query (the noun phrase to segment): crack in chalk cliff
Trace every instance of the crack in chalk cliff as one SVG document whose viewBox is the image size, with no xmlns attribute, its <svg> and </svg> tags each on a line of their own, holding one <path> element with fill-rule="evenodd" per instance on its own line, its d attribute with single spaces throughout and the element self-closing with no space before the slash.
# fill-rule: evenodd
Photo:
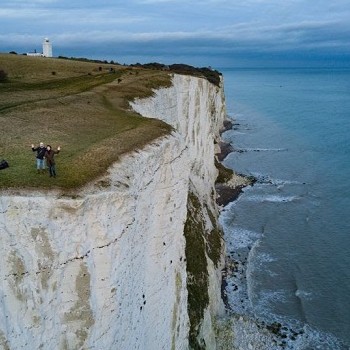
<svg viewBox="0 0 350 350">
<path fill-rule="evenodd" d="M 177 182 L 172 185 L 163 187 L 156 187 L 158 188 L 154 190 L 157 191 L 162 191 L 174 188 L 176 188 L 181 191 L 184 191 L 188 189 L 185 185 L 185 187 L 179 187 L 179 183 L 181 182 Z"/>
<path fill-rule="evenodd" d="M 155 170 L 154 169 L 153 175 L 151 179 L 148 183 L 145 184 L 143 188 L 147 188 L 151 183 L 153 183 L 155 177 L 154 176 L 160 169 L 164 167 L 164 165 L 169 165 L 176 161 L 177 159 L 181 158 L 183 154 L 188 148 L 188 146 L 185 146 L 180 152 L 178 156 L 174 157 L 171 161 L 163 163 L 164 164 L 159 164 Z"/>
<path fill-rule="evenodd" d="M 188 148 L 188 146 L 186 146 L 180 151 L 179 155 L 174 158 L 170 161 L 165 163 L 165 165 L 168 165 L 174 163 L 174 161 L 175 161 L 180 158 L 181 158 L 183 154 Z"/>
<path fill-rule="evenodd" d="M 20 273 L 12 273 L 4 276 L 5 280 L 11 277 L 22 277 L 31 275 L 35 274 L 36 275 L 52 270 L 57 270 L 62 267 L 70 263 L 78 260 L 82 260 L 86 258 L 90 255 L 93 250 L 98 249 L 102 249 L 107 247 L 117 242 L 124 234 L 129 227 L 135 222 L 135 217 L 126 227 L 122 232 L 120 236 L 109 242 L 103 245 L 95 247 L 86 251 L 85 254 L 70 258 L 56 266 L 51 265 L 43 266 L 37 271 L 33 272 L 27 271 Z M 173 164 L 176 160 L 180 159 L 188 148 L 188 146 L 185 146 L 176 157 L 172 158 L 171 161 L 166 162 L 162 165 L 158 165 L 154 172 L 154 175 L 165 165 Z M 155 180 L 153 175 L 152 178 L 149 182 L 144 185 L 144 188 L 146 188 Z M 172 185 L 161 189 L 164 189 L 173 187 L 176 185 Z M 6 226 L 4 229 L 6 230 Z"/>
<path fill-rule="evenodd" d="M 59 264 L 58 266 L 54 266 L 50 265 L 40 268 L 38 271 L 32 272 L 27 271 L 20 273 L 14 273 L 6 275 L 5 274 L 4 280 L 7 280 L 7 278 L 12 277 L 20 277 L 27 276 L 32 274 L 36 274 L 37 275 L 44 272 L 48 270 L 57 270 L 62 267 L 70 263 L 78 260 L 82 260 L 89 256 L 89 255 L 93 250 L 98 249 L 102 249 L 107 247 L 115 243 L 122 238 L 125 233 L 130 226 L 135 222 L 135 217 L 130 223 L 126 225 L 126 227 L 118 237 L 109 242 L 105 244 L 100 246 L 94 247 L 91 249 L 87 250 L 85 254 L 68 259 L 64 262 Z"/>
</svg>

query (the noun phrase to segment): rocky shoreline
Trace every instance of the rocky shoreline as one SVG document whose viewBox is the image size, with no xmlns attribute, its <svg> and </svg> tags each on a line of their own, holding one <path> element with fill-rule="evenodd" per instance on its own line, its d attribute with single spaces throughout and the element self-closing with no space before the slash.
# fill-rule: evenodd
<svg viewBox="0 0 350 350">
<path fill-rule="evenodd" d="M 216 155 L 216 166 L 219 171 L 219 175 L 216 181 L 215 187 L 217 195 L 216 202 L 220 207 L 224 207 L 231 202 L 237 199 L 243 190 L 246 186 L 253 185 L 256 181 L 255 177 L 248 176 L 234 172 L 234 171 L 225 167 L 222 163 L 227 156 L 232 152 L 235 151 L 231 144 L 223 141 L 220 141 L 217 146 L 218 149 Z M 221 136 L 225 131 L 232 130 L 235 124 L 230 120 L 226 119 L 224 122 L 223 128 L 219 131 Z"/>
<path fill-rule="evenodd" d="M 250 252 L 254 250 L 254 244 L 244 236 L 246 232 L 242 232 L 243 236 L 238 238 L 228 236 L 224 238 L 226 246 L 225 265 L 222 274 L 221 296 L 226 308 L 226 315 L 218 320 L 216 325 L 217 343 L 217 349 L 222 350 L 276 350 L 311 349 L 314 343 L 312 339 L 316 332 L 306 325 L 292 326 L 277 322 L 268 323 L 255 317 L 251 309 L 247 292 L 246 270 Z M 225 214 L 225 207 L 231 203 L 235 206 L 235 202 L 246 186 L 252 186 L 255 182 L 266 183 L 266 179 L 259 179 L 235 173 L 234 171 L 223 166 L 221 162 L 232 152 L 241 152 L 228 143 L 219 142 L 220 151 L 216 154 L 218 162 L 219 176 L 216 184 L 217 202 L 222 209 L 221 216 Z M 224 131 L 232 130 L 235 125 L 232 121 L 226 121 Z M 328 349 L 326 346 L 319 349 Z"/>
<path fill-rule="evenodd" d="M 246 314 L 238 314 L 233 310 L 228 297 L 228 287 L 237 290 L 237 286 L 229 286 L 227 280 L 229 276 L 235 275 L 242 283 L 245 278 L 245 265 L 246 259 L 235 259 L 235 252 L 230 252 L 229 246 L 225 259 L 226 263 L 222 273 L 221 296 L 226 308 L 226 316 L 218 321 L 217 329 L 218 339 L 217 348 L 224 350 L 245 350 L 250 349 L 277 350 L 286 348 L 285 335 L 280 324 L 267 325 L 253 318 Z M 216 155 L 218 162 L 219 176 L 215 187 L 217 194 L 216 202 L 222 209 L 226 206 L 237 199 L 245 187 L 254 185 L 257 179 L 253 177 L 235 173 L 234 171 L 225 167 L 222 163 L 230 153 L 235 151 L 234 147 L 229 143 L 221 141 L 218 145 L 220 150 Z M 232 129 L 235 124 L 230 120 L 226 120 L 221 133 Z M 242 299 L 242 310 L 246 307 L 247 301 Z M 247 247 L 248 253 L 251 247 Z"/>
</svg>

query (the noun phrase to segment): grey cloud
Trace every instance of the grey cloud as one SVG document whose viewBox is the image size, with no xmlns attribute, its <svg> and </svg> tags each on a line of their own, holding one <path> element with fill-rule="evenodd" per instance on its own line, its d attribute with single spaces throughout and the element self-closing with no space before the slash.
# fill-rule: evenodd
<svg viewBox="0 0 350 350">
<path fill-rule="evenodd" d="M 46 17 L 51 14 L 49 10 L 41 9 L 43 10 L 27 9 L 22 10 L 16 9 L 7 9 L 3 8 L 1 9 L 0 10 L 0 18 L 3 20 L 16 19 L 20 20 L 27 19 L 34 19 L 38 20 L 40 18 L 48 18 Z"/>
<path fill-rule="evenodd" d="M 283 25 L 269 26 L 253 26 L 249 23 L 235 25 L 214 31 L 208 31 L 210 30 L 189 32 L 184 31 L 154 32 L 148 32 L 130 33 L 129 31 L 113 30 L 101 30 L 79 31 L 55 34 L 50 35 L 51 39 L 58 45 L 73 45 L 81 43 L 96 45 L 112 43 L 116 45 L 138 45 L 144 43 L 152 43 L 155 47 L 175 42 L 180 46 L 186 47 L 188 43 L 197 48 L 217 47 L 219 49 L 224 51 L 228 48 L 231 50 L 257 50 L 261 51 L 272 50 L 277 51 L 312 48 L 321 48 L 337 47 L 346 51 L 350 49 L 347 44 L 347 28 L 346 24 L 339 22 L 310 22 L 292 23 Z M 39 35 L 11 35 L 7 34 L 0 38 L 4 41 L 25 42 L 38 40 Z"/>
<path fill-rule="evenodd" d="M 55 54 L 69 55 L 78 55 L 85 52 L 87 57 L 94 52 L 98 55 L 113 55 L 120 52 L 130 55 L 144 55 L 151 57 L 170 55 L 178 57 L 185 55 L 215 57 L 244 55 L 248 56 L 272 54 L 276 56 L 298 51 L 305 52 L 313 50 L 315 55 L 319 53 L 349 53 L 350 49 L 347 37 L 350 30 L 350 7 L 345 0 L 308 2 L 304 0 L 289 0 L 285 2 L 278 0 L 247 0 L 239 2 L 230 0 L 207 0 L 190 2 L 183 0 L 132 0 L 123 5 L 117 1 L 107 0 L 100 3 L 60 0 L 8 1 L 4 0 L 0 10 L 0 20 L 2 24 L 0 31 L 0 51 L 11 50 L 25 51 L 29 47 L 40 47 L 43 37 L 48 36 L 55 46 Z M 189 11 L 184 13 L 179 11 L 185 7 Z"/>
</svg>

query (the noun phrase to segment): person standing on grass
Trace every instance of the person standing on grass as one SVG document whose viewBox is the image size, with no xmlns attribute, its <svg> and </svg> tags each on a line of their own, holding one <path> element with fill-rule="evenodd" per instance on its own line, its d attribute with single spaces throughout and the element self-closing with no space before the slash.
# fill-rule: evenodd
<svg viewBox="0 0 350 350">
<path fill-rule="evenodd" d="M 50 177 L 56 177 L 56 173 L 55 164 L 54 155 L 59 153 L 60 151 L 60 146 L 58 146 L 57 151 L 54 151 L 49 144 L 46 148 L 45 157 L 46 161 L 49 168 Z"/>
<path fill-rule="evenodd" d="M 45 169 L 45 161 L 44 159 L 46 151 L 46 147 L 45 147 L 43 142 L 40 142 L 39 146 L 35 148 L 33 143 L 31 146 L 33 152 L 37 152 L 36 158 L 37 172 L 40 173 L 44 173 Z"/>
</svg>

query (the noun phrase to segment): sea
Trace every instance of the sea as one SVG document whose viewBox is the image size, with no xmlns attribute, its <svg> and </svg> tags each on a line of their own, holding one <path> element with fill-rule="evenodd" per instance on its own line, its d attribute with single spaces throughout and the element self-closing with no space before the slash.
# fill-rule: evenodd
<svg viewBox="0 0 350 350">
<path fill-rule="evenodd" d="M 251 318 L 263 325 L 268 325 L 271 331 L 280 337 L 279 347 L 304 350 L 319 349 L 350 349 L 350 110 L 350 68 L 226 68 L 220 70 L 223 74 L 228 117 L 233 120 L 233 128 L 221 135 L 225 142 L 231 143 L 235 150 L 224 159 L 223 164 L 238 173 L 256 177 L 257 182 L 252 186 L 246 187 L 238 199 L 222 209 L 220 216 L 227 248 L 227 256 L 232 268 L 228 274 L 226 291 L 229 307 L 233 314 Z M 256 343 L 253 349 L 261 349 Z"/>
</svg>

